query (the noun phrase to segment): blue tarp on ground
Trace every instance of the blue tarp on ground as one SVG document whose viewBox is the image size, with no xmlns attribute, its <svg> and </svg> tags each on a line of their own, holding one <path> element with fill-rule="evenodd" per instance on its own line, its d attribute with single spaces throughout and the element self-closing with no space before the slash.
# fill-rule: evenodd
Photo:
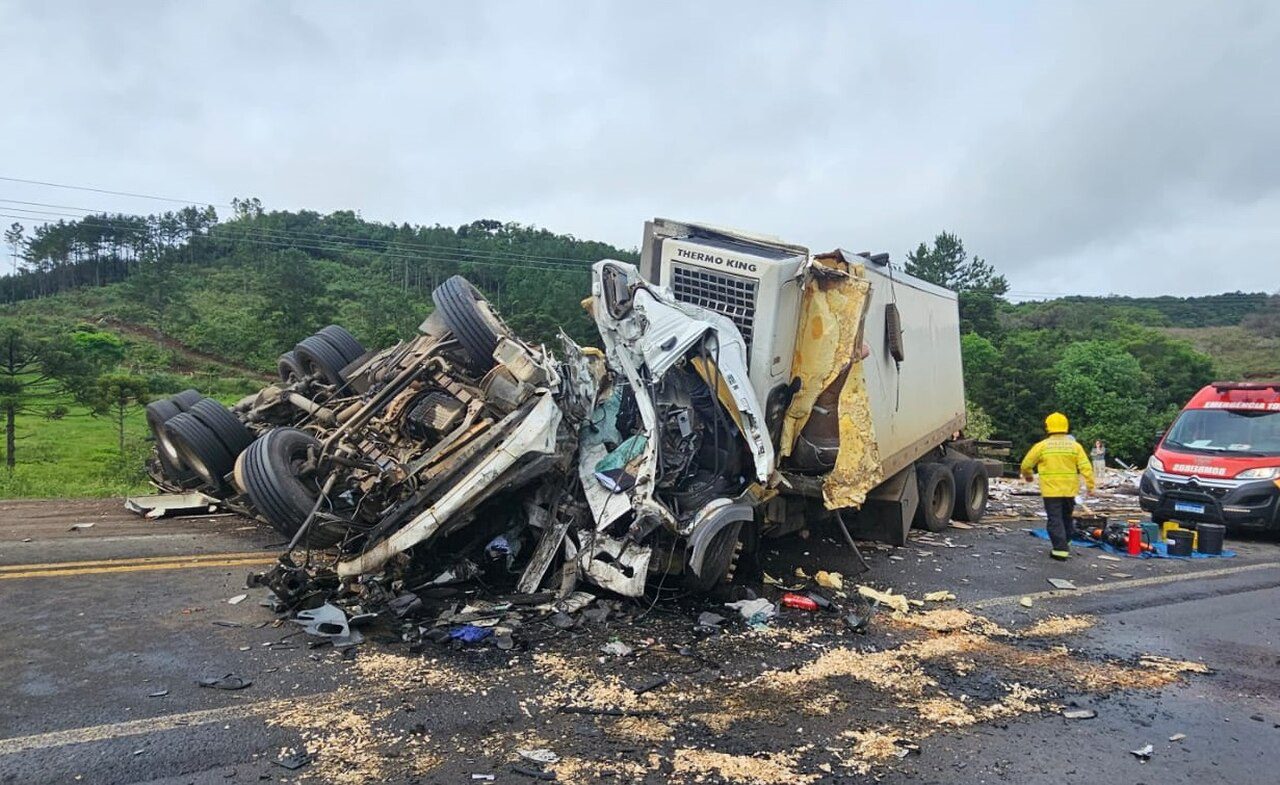
<svg viewBox="0 0 1280 785">
<path fill-rule="evenodd" d="M 1090 539 L 1083 539 L 1078 536 L 1071 542 L 1076 546 L 1102 549 L 1108 553 L 1118 556 L 1130 558 L 1157 558 L 1178 559 L 1233 558 L 1237 554 L 1233 551 L 1224 548 L 1221 554 L 1206 554 L 1194 551 L 1190 556 L 1177 556 L 1168 554 L 1166 543 L 1154 543 L 1155 552 L 1145 552 L 1137 556 L 1131 556 L 1124 550 Z M 1031 535 L 1043 540 L 1050 540 L 1049 534 L 1045 528 L 1027 530 Z"/>
</svg>

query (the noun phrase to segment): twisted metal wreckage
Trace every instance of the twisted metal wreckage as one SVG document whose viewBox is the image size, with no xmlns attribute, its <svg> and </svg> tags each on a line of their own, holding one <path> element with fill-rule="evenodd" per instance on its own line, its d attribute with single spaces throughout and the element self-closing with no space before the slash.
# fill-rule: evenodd
<svg viewBox="0 0 1280 785">
<path fill-rule="evenodd" d="M 884 477 L 866 407 L 863 328 L 869 288 L 862 266 L 839 253 L 807 259 L 797 324 L 817 336 L 824 318 L 833 337 L 808 343 L 809 359 L 796 355 L 793 384 L 763 393 L 751 384 L 748 345 L 733 320 L 711 309 L 678 300 L 670 289 L 650 283 L 630 264 L 609 260 L 594 264 L 589 308 L 605 351 L 579 345 L 561 333 L 558 353 L 513 335 L 476 288 L 457 275 L 432 292 L 436 308 L 412 339 L 368 352 L 342 327 L 328 326 L 279 358 L 280 380 L 228 408 L 190 391 L 147 407 L 156 444 L 151 476 L 167 491 L 202 489 L 230 507 L 261 519 L 291 540 L 277 567 L 256 577 L 289 609 L 322 626 L 331 600 L 354 614 L 388 609 L 403 618 L 426 612 L 433 598 L 456 596 L 455 585 L 477 581 L 509 603 L 564 610 L 582 581 L 630 598 L 643 595 L 648 581 L 704 592 L 732 578 L 736 556 L 764 536 L 786 533 L 862 500 Z M 507 605 L 474 603 L 460 609 L 444 602 L 443 623 L 489 616 Z M 778 440 L 784 441 L 799 471 L 778 472 Z M 332 628 L 347 633 L 341 613 Z"/>
</svg>

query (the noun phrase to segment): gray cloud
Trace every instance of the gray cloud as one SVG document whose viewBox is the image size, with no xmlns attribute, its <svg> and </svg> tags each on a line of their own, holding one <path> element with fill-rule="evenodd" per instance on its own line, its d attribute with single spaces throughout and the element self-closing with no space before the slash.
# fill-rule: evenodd
<svg viewBox="0 0 1280 785">
<path fill-rule="evenodd" d="M 1280 161 L 1273 141 L 1280 137 L 1280 10 L 1271 3 L 986 4 L 967 10 L 929 5 L 520 3 L 399 4 L 223 3 L 44 4 L 0 2 L 0 72 L 7 76 L 0 135 L 7 162 L 0 174 L 226 202 L 234 195 L 258 194 L 269 207 L 354 208 L 377 220 L 454 223 L 492 216 L 635 246 L 643 219 L 658 214 L 741 226 L 817 246 L 887 249 L 898 255 L 944 228 L 957 232 L 1025 292 L 1183 293 L 1280 288 Z M 0 196 L 115 209 L 147 209 L 154 205 L 36 189 L 6 184 Z"/>
</svg>

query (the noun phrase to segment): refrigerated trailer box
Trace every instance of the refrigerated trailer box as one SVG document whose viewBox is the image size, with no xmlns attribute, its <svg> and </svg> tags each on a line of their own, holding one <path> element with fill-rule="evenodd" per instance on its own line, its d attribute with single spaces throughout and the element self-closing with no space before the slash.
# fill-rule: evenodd
<svg viewBox="0 0 1280 785">
<path fill-rule="evenodd" d="M 747 344 L 750 376 L 778 454 L 777 496 L 764 509 L 766 527 L 778 532 L 792 531 L 816 514 L 837 515 L 864 535 L 902 544 L 912 523 L 935 530 L 945 527 L 952 517 L 979 518 L 985 509 L 987 488 L 986 468 L 967 454 L 961 437 L 966 421 L 956 293 L 896 270 L 886 254 L 818 253 L 768 236 L 657 218 L 647 223 L 639 267 L 643 276 L 669 289 L 677 300 L 712 310 L 732 320 Z M 804 499 L 821 501 L 820 510 Z"/>
</svg>

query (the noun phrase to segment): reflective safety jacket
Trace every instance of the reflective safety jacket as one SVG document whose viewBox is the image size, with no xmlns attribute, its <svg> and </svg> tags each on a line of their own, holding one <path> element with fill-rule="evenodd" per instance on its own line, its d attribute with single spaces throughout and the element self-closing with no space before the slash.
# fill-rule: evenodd
<svg viewBox="0 0 1280 785">
<path fill-rule="evenodd" d="M 1040 489 L 1042 497 L 1075 497 L 1079 491 L 1078 475 L 1083 476 L 1088 490 L 1093 491 L 1095 483 L 1091 461 L 1082 446 L 1065 434 L 1053 434 L 1036 444 L 1029 450 L 1021 465 L 1021 477 L 1029 480 L 1033 471 L 1039 476 Z"/>
</svg>

